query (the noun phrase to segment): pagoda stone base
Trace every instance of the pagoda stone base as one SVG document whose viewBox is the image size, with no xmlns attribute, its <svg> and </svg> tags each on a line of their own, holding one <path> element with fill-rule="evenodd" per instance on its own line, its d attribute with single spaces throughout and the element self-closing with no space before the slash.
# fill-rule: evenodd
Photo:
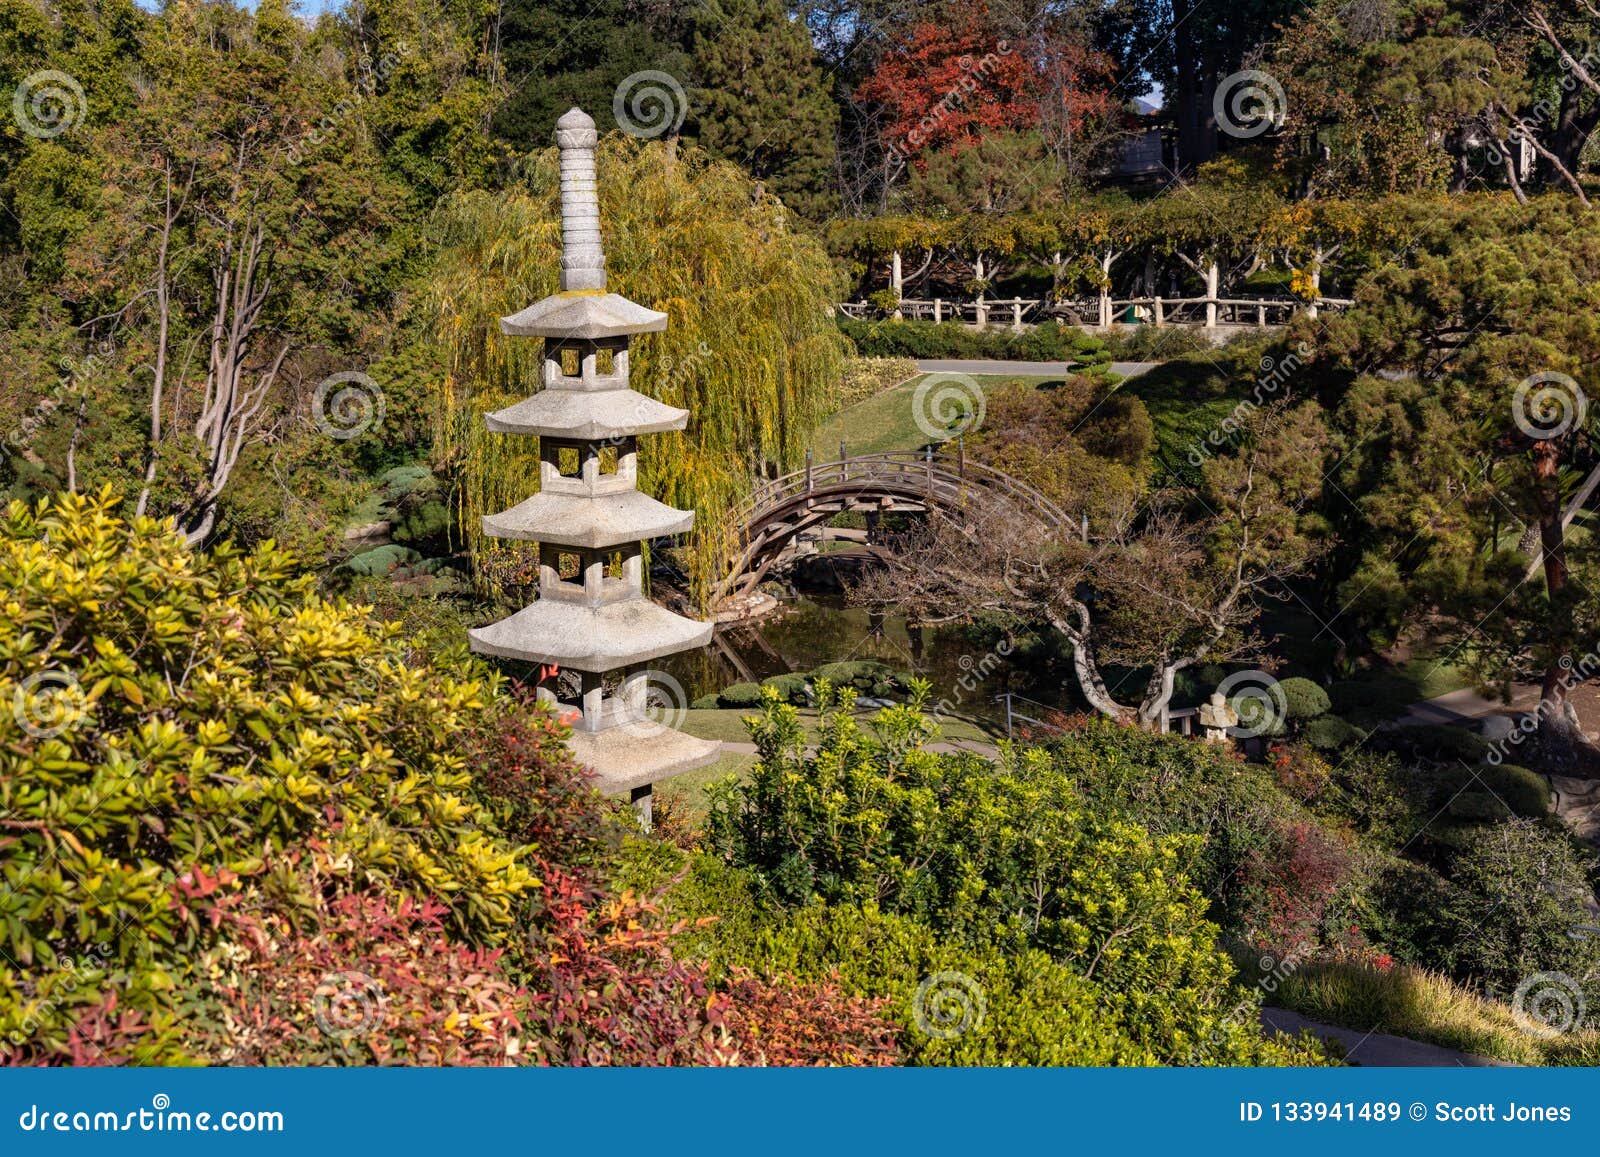
<svg viewBox="0 0 1600 1157">
<path fill-rule="evenodd" d="M 574 731 L 568 743 L 576 761 L 590 768 L 596 775 L 596 787 L 605 795 L 620 795 L 665 779 L 715 762 L 721 754 L 721 743 L 696 738 L 663 726 L 655 728 L 626 726 L 595 733 Z"/>
</svg>

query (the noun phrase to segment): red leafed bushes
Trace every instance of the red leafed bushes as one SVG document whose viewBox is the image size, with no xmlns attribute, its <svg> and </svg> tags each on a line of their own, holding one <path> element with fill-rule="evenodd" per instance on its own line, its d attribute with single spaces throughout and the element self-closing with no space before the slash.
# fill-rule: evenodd
<svg viewBox="0 0 1600 1157">
<path fill-rule="evenodd" d="M 885 1019 L 887 1001 L 843 996 L 835 985 L 770 984 L 750 975 L 735 975 L 724 996 L 724 1023 L 742 1051 L 737 1063 L 782 1066 L 891 1066 L 898 1062 L 897 1026 Z"/>
<path fill-rule="evenodd" d="M 1252 851 L 1246 863 L 1243 922 L 1248 939 L 1255 947 L 1296 955 L 1309 954 L 1321 944 L 1323 930 L 1337 897 L 1354 875 L 1355 861 L 1348 842 L 1312 821 L 1302 820 L 1274 824 L 1266 844 Z"/>
<path fill-rule="evenodd" d="M 519 1052 L 521 992 L 503 968 L 504 949 L 475 948 L 452 940 L 443 921 L 448 909 L 438 903 L 370 891 L 344 894 L 323 903 L 318 880 L 311 880 L 312 910 L 264 902 L 265 888 L 229 897 L 252 900 L 251 905 L 214 906 L 204 914 L 217 922 L 224 946 L 208 955 L 205 977 L 190 1001 L 188 1049 L 211 1063 L 254 1065 L 360 1064 L 475 1065 L 509 1063 Z"/>
<path fill-rule="evenodd" d="M 895 1026 L 886 1016 L 884 1002 L 846 996 L 831 986 L 765 982 L 737 975 L 722 992 L 711 988 L 702 969 L 673 958 L 669 942 L 684 926 L 663 924 L 655 904 L 627 893 L 603 901 L 595 911 L 585 910 L 575 883 L 558 878 L 546 881 L 555 930 L 530 976 L 532 994 L 527 1041 L 529 1059 L 537 1063 L 572 1065 L 864 1065 L 896 1063 Z"/>
</svg>

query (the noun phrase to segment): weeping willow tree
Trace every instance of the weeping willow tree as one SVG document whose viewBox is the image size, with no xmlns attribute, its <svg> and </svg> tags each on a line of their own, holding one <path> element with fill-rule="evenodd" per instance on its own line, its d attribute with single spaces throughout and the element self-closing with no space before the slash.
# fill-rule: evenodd
<svg viewBox="0 0 1600 1157">
<path fill-rule="evenodd" d="M 815 425 L 834 408 L 842 375 L 843 341 L 828 315 L 836 294 L 835 274 L 821 243 L 792 229 L 785 209 L 734 165 L 712 161 L 697 150 L 612 136 L 601 142 L 597 160 L 609 289 L 669 315 L 668 330 L 634 339 L 631 385 L 642 393 L 692 412 L 687 430 L 643 439 L 641 488 L 666 503 L 699 512 L 686 556 L 693 593 L 703 604 L 738 532 L 728 515 L 757 477 L 799 465 Z M 553 148 L 528 158 L 525 184 L 511 191 L 460 193 L 441 206 L 444 247 L 426 302 L 447 369 L 436 405 L 436 450 L 458 477 L 462 518 L 478 568 L 510 547 L 481 539 L 478 516 L 513 505 L 538 488 L 537 445 L 533 438 L 488 433 L 482 416 L 538 389 L 541 341 L 503 336 L 498 320 L 557 290 L 560 245 L 558 157 Z"/>
</svg>

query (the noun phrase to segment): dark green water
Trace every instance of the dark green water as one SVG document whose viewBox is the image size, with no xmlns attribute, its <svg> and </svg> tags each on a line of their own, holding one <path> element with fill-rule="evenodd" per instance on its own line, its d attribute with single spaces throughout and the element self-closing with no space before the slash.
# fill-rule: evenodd
<svg viewBox="0 0 1600 1157">
<path fill-rule="evenodd" d="M 978 628 L 909 628 L 902 617 L 872 615 L 863 609 L 847 606 L 838 596 L 810 595 L 785 604 L 784 610 L 754 624 L 719 628 L 718 643 L 697 653 L 675 657 L 661 666 L 682 683 L 692 698 L 712 694 L 733 683 L 793 672 L 808 672 L 828 662 L 871 659 L 924 678 L 933 683 L 932 703 L 943 702 L 951 713 L 991 722 L 1003 721 L 1006 709 L 995 698 L 1009 690 L 1048 705 L 1075 708 L 1061 682 L 1067 672 L 1042 641 L 1030 636 L 1011 638 L 995 631 Z"/>
</svg>

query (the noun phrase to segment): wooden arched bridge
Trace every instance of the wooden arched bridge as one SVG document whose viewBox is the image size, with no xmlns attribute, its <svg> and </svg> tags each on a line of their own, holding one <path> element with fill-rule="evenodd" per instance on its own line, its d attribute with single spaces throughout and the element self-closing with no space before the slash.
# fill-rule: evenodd
<svg viewBox="0 0 1600 1157">
<path fill-rule="evenodd" d="M 752 592 L 801 536 L 817 529 L 842 512 L 866 513 L 870 530 L 878 517 L 887 513 L 925 513 L 931 508 L 960 509 L 976 494 L 999 498 L 1050 527 L 1077 534 L 1080 529 L 1062 509 L 1035 488 L 1003 472 L 966 458 L 960 438 L 938 450 L 898 451 L 849 456 L 842 445 L 839 460 L 814 464 L 809 451 L 805 468 L 761 484 L 735 515 L 741 530 L 740 549 L 715 593 L 715 603 Z"/>
</svg>

